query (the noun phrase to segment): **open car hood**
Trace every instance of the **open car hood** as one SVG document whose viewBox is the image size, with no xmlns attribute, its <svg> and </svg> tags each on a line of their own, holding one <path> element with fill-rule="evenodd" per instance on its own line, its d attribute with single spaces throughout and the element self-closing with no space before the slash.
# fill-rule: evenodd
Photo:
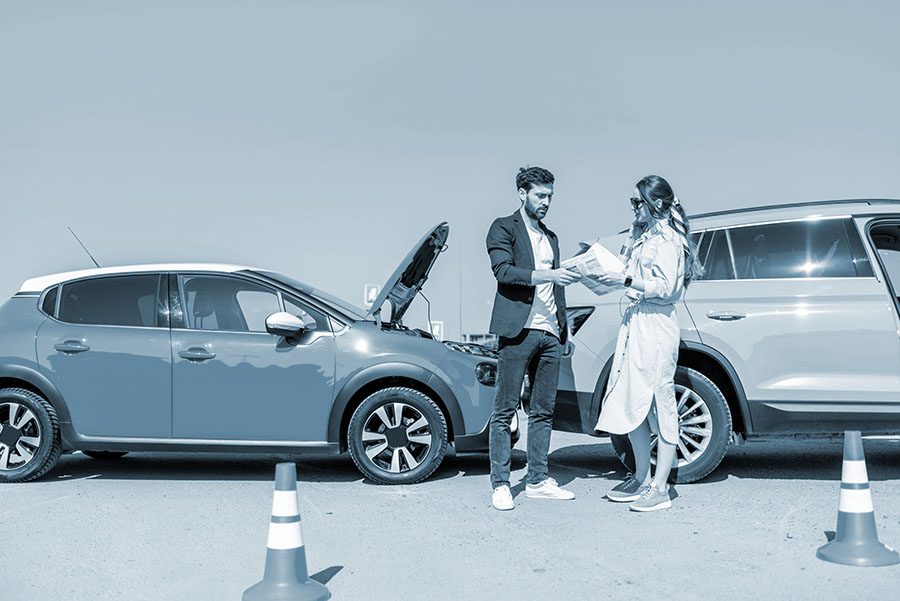
<svg viewBox="0 0 900 601">
<path fill-rule="evenodd" d="M 391 323 L 398 323 L 427 279 L 429 273 L 437 257 L 445 248 L 445 243 L 449 234 L 449 224 L 442 222 L 428 231 L 425 235 L 411 250 L 388 279 L 370 308 L 367 316 L 380 320 L 380 313 L 385 301 L 389 301 L 391 306 Z"/>
</svg>

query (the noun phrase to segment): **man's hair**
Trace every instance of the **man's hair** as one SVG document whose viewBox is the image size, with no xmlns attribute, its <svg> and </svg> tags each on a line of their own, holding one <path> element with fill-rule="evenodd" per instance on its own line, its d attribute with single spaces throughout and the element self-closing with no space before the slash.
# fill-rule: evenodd
<svg viewBox="0 0 900 601">
<path fill-rule="evenodd" d="M 523 189 L 527 192 L 531 190 L 532 186 L 537 185 L 545 185 L 554 184 L 555 178 L 551 172 L 541 167 L 529 167 L 521 167 L 516 177 L 516 189 Z"/>
</svg>

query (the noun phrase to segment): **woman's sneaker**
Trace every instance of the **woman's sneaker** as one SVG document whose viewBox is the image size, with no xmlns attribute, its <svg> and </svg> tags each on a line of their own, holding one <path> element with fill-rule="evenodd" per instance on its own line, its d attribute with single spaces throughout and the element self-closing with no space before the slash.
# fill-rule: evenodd
<svg viewBox="0 0 900 601">
<path fill-rule="evenodd" d="M 552 478 L 548 478 L 536 485 L 526 484 L 526 491 L 525 493 L 527 498 L 542 499 L 571 500 L 575 498 L 575 494 L 572 492 L 559 487 L 558 483 Z"/>
<path fill-rule="evenodd" d="M 664 490 L 660 490 L 651 485 L 644 490 L 638 499 L 631 503 L 629 507 L 632 511 L 647 512 L 667 509 L 672 507 L 668 489 Z"/>
<path fill-rule="evenodd" d="M 514 503 L 509 486 L 503 485 L 494 488 L 492 495 L 492 505 L 495 509 L 503 511 L 514 509 Z"/>
<path fill-rule="evenodd" d="M 610 490 L 605 496 L 610 500 L 616 502 L 628 502 L 636 500 L 640 497 L 642 490 L 645 485 L 635 479 L 633 475 L 630 474 L 625 480 Z"/>
</svg>

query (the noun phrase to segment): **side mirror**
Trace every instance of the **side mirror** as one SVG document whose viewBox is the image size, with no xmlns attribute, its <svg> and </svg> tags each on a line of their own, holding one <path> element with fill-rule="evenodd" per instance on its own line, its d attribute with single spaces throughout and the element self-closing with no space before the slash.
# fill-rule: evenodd
<svg viewBox="0 0 900 601">
<path fill-rule="evenodd" d="M 265 321 L 267 332 L 274 335 L 288 337 L 296 336 L 304 332 L 307 329 L 301 319 L 287 312 L 277 312 L 268 316 Z"/>
</svg>

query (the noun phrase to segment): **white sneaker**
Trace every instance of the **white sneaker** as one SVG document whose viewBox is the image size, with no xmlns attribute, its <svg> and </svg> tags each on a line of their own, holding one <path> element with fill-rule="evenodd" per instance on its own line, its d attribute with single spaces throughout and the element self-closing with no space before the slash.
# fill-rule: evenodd
<svg viewBox="0 0 900 601">
<path fill-rule="evenodd" d="M 540 499 L 571 500 L 575 498 L 575 494 L 572 492 L 559 487 L 558 483 L 552 478 L 548 478 L 536 485 L 526 484 L 526 497 Z"/>
<path fill-rule="evenodd" d="M 492 506 L 498 510 L 505 511 L 514 509 L 514 503 L 509 486 L 503 485 L 494 488 L 492 495 Z"/>
</svg>

